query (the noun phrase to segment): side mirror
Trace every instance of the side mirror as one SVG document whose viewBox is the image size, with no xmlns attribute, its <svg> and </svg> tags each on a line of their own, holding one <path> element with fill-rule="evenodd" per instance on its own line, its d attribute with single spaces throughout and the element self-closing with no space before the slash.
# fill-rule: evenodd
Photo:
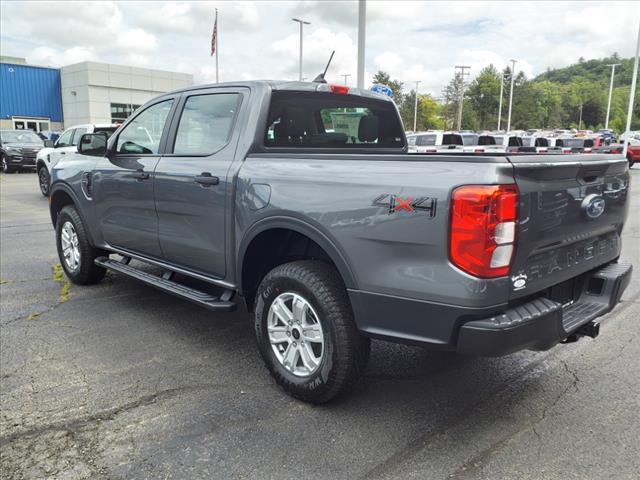
<svg viewBox="0 0 640 480">
<path fill-rule="evenodd" d="M 106 135 L 98 133 L 99 134 L 83 134 L 80 139 L 80 141 L 77 146 L 78 153 L 90 156 L 105 156 L 107 151 L 107 139 Z"/>
<path fill-rule="evenodd" d="M 48 148 L 54 148 L 55 146 L 55 142 L 52 140 L 46 139 L 48 140 L 44 140 L 44 146 Z"/>
</svg>

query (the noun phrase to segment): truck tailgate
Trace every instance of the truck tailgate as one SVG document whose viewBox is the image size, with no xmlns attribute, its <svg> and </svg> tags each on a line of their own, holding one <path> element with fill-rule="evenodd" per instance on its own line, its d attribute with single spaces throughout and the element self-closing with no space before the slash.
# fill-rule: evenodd
<svg viewBox="0 0 640 480">
<path fill-rule="evenodd" d="M 628 212 L 628 202 L 629 174 L 625 158 L 608 155 L 560 155 L 530 156 L 509 156 L 514 169 L 514 175 L 520 194 L 518 243 L 511 271 L 510 299 L 524 297 L 556 285 L 617 258 L 620 253 L 620 234 Z"/>
</svg>

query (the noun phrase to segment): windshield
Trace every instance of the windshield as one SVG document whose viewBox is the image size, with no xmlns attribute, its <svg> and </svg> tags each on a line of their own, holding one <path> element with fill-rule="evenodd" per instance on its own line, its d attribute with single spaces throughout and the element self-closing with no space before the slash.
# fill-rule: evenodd
<svg viewBox="0 0 640 480">
<path fill-rule="evenodd" d="M 435 146 L 436 144 L 437 136 L 433 134 L 431 135 L 421 135 L 417 137 L 416 145 L 421 146 Z"/>
<path fill-rule="evenodd" d="M 460 134 L 444 134 L 442 144 L 445 145 L 463 145 L 463 140 Z"/>
<path fill-rule="evenodd" d="M 0 131 L 0 140 L 4 143 L 36 143 L 43 144 L 42 139 L 38 135 L 33 132 L 29 130 L 21 131 Z"/>
<path fill-rule="evenodd" d="M 106 135 L 107 139 L 116 131 L 118 127 L 99 127 L 94 129 L 94 133 L 103 133 Z"/>
<path fill-rule="evenodd" d="M 478 136 L 476 135 L 463 135 L 462 137 L 463 145 L 467 146 L 476 145 L 478 140 Z"/>
</svg>

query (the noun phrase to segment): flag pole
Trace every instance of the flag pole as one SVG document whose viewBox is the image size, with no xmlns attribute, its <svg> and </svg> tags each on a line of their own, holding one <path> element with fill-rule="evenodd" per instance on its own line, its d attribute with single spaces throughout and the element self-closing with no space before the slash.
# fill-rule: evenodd
<svg viewBox="0 0 640 480">
<path fill-rule="evenodd" d="M 218 10 L 216 7 L 216 18 L 215 23 L 216 27 L 215 48 L 215 56 L 216 78 L 216 83 L 219 83 L 219 74 L 218 59 L 219 55 L 218 40 L 217 24 L 218 16 Z"/>
</svg>

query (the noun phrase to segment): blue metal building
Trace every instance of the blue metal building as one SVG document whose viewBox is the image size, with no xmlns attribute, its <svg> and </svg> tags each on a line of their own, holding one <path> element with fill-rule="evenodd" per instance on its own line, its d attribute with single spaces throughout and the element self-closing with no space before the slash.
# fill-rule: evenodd
<svg viewBox="0 0 640 480">
<path fill-rule="evenodd" d="M 58 69 L 8 63 L 0 63 L 0 119 L 4 128 L 32 128 L 33 122 L 37 122 L 37 131 L 43 130 L 47 123 L 63 122 L 63 118 L 60 71 Z M 38 120 L 48 120 L 49 122 L 38 122 Z"/>
</svg>

